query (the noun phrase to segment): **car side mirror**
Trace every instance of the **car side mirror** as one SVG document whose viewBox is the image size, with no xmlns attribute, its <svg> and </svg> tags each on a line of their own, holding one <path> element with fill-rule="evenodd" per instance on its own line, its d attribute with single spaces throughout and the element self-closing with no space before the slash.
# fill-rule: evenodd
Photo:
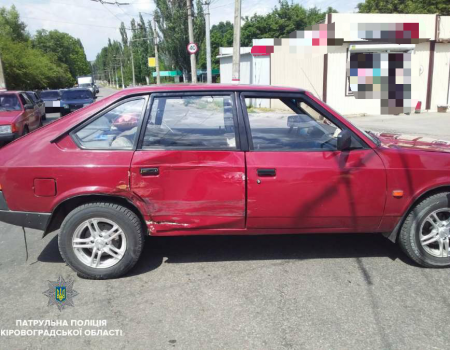
<svg viewBox="0 0 450 350">
<path fill-rule="evenodd" d="M 351 149 L 352 139 L 352 135 L 350 131 L 348 130 L 342 130 L 340 134 L 337 137 L 337 150 L 342 151 L 350 150 Z"/>
<path fill-rule="evenodd" d="M 29 110 L 34 109 L 34 105 L 32 104 L 25 104 L 24 107 L 25 110 Z"/>
</svg>

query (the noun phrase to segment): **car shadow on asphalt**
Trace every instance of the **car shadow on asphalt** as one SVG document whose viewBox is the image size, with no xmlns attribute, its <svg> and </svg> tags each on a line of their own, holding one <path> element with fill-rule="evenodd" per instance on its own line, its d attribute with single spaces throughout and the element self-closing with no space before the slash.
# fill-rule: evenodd
<svg viewBox="0 0 450 350">
<path fill-rule="evenodd" d="M 130 277 L 146 273 L 158 268 L 164 263 L 177 263 L 175 264 L 202 262 L 247 261 L 258 260 L 296 260 L 319 259 L 345 259 L 373 257 L 384 257 L 394 260 L 399 259 L 408 264 L 412 264 L 401 252 L 397 245 L 391 242 L 379 234 L 323 234 L 307 235 L 277 235 L 255 236 L 202 236 L 168 237 L 148 237 L 145 242 L 144 250 L 137 264 L 125 277 Z M 63 263 L 58 249 L 57 236 L 55 236 L 44 249 L 38 257 L 38 261 L 50 263 Z"/>
</svg>

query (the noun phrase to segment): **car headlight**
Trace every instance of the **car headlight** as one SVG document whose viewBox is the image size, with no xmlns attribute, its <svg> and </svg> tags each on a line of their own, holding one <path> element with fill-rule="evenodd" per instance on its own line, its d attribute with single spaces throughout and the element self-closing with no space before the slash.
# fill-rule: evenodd
<svg viewBox="0 0 450 350">
<path fill-rule="evenodd" d="M 64 104 L 63 107 L 63 108 L 68 109 L 69 109 L 69 105 L 68 104 Z"/>
<path fill-rule="evenodd" d="M 91 104 L 89 103 L 85 104 L 83 104 L 83 107 L 85 107 Z"/>
<path fill-rule="evenodd" d="M 0 127 L 0 134 L 11 133 L 12 131 L 11 126 L 9 125 L 3 125 L 1 126 Z"/>
</svg>

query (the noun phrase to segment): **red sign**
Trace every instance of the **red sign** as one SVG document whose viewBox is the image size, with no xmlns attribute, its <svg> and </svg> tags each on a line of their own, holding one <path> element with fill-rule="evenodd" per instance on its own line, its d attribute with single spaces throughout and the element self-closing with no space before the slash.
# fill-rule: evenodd
<svg viewBox="0 0 450 350">
<path fill-rule="evenodd" d="M 254 56 L 268 56 L 272 53 L 274 52 L 274 46 L 253 46 L 251 50 L 251 54 Z"/>
</svg>

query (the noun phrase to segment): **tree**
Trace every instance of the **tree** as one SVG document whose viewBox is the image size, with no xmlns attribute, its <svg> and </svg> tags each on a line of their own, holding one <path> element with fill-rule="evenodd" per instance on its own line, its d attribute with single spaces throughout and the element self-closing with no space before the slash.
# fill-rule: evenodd
<svg viewBox="0 0 450 350">
<path fill-rule="evenodd" d="M 450 4 L 449 0 L 389 0 L 391 1 L 383 0 L 366 0 L 366 1 L 357 5 L 358 11 L 360 13 L 395 13 L 418 14 L 433 14 L 450 15 Z"/>
<path fill-rule="evenodd" d="M 5 77 L 8 89 L 26 90 L 50 88 L 62 88 L 67 87 L 73 84 L 73 80 L 70 74 L 68 66 L 60 62 L 52 55 L 48 55 L 41 51 L 32 47 L 30 36 L 26 29 L 26 25 L 22 22 L 16 9 L 13 5 L 10 9 L 4 8 L 0 8 L 0 54 L 2 58 Z"/>
<path fill-rule="evenodd" d="M 33 49 L 27 42 L 15 42 L 8 38 L 0 38 L 0 50 L 4 67 L 5 79 L 9 90 L 29 90 L 51 88 L 64 88 L 74 84 L 67 66 L 57 63 L 50 57 L 43 55 L 41 51 Z"/>
<path fill-rule="evenodd" d="M 9 10 L 4 7 L 0 8 L 0 37 L 8 38 L 14 41 L 24 42 L 29 40 L 30 36 L 26 29 L 26 24 L 20 20 L 18 11 L 13 4 Z"/>
<path fill-rule="evenodd" d="M 155 0 L 156 8 L 155 19 L 158 25 L 161 51 L 167 65 L 172 67 L 172 69 L 178 69 L 182 70 L 184 75 L 190 71 L 190 56 L 187 51 L 186 47 L 189 42 L 187 8 L 186 0 L 174 0 L 169 2 L 166 0 Z M 205 26 L 203 10 L 200 0 L 196 0 L 196 5 L 193 9 L 194 17 L 193 25 L 194 29 L 194 38 L 197 44 L 203 43 L 205 32 Z"/>
<path fill-rule="evenodd" d="M 219 47 L 229 47 L 233 45 L 233 24 L 229 21 L 221 22 L 216 25 L 212 25 L 210 32 L 211 47 L 212 65 L 212 69 L 218 69 L 220 65 L 217 57 L 219 54 Z M 206 51 L 202 45 L 199 57 L 199 65 L 202 69 L 206 69 Z"/>
<path fill-rule="evenodd" d="M 32 41 L 33 47 L 40 50 L 50 56 L 53 56 L 58 62 L 68 65 L 70 73 L 74 79 L 78 76 L 89 74 L 91 71 L 90 65 L 86 58 L 86 55 L 82 44 L 80 40 L 66 33 L 60 32 L 56 30 L 47 31 L 42 29 L 37 31 Z"/>
<path fill-rule="evenodd" d="M 244 24 L 241 30 L 241 46 L 252 46 L 252 39 L 273 38 L 287 38 L 292 31 L 302 30 L 309 26 L 319 23 L 324 20 L 326 13 L 338 12 L 330 7 L 324 13 L 316 7 L 305 9 L 302 5 L 290 3 L 286 0 L 279 0 L 279 7 L 275 7 L 272 12 L 265 15 L 260 15 L 254 14 L 253 16 L 244 18 Z"/>
</svg>

